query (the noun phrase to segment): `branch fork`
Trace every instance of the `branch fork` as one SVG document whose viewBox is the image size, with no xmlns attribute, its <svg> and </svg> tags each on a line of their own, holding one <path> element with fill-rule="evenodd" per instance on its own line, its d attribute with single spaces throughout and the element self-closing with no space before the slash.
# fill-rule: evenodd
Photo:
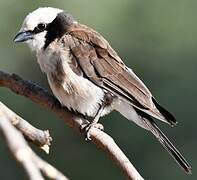
<svg viewBox="0 0 197 180">
<path fill-rule="evenodd" d="M 29 81 L 24 80 L 17 75 L 13 74 L 11 75 L 0 70 L 0 86 L 7 88 L 20 95 L 24 96 L 34 102 L 44 107 L 53 112 L 66 122 L 70 127 L 74 129 L 83 136 L 83 131 L 81 131 L 85 124 L 90 123 L 81 116 L 72 112 L 65 108 L 61 106 L 57 99 L 51 94 L 41 87 Z M 96 128 L 91 128 L 89 135 L 92 140 L 91 142 L 93 143 L 113 160 L 113 162 L 117 164 L 123 172 L 128 179 L 133 180 L 143 180 L 142 176 L 138 172 L 123 152 L 109 135 L 102 131 Z M 25 137 L 33 142 L 46 151 L 45 147 L 49 147 L 50 143 L 52 139 L 47 131 L 40 131 L 37 129 L 32 128 L 30 124 L 26 122 L 20 117 L 15 115 L 17 118 L 12 122 L 18 130 L 22 132 Z M 35 130 L 36 134 L 32 137 L 28 132 L 30 127 Z M 20 126 L 22 121 L 24 125 L 25 123 L 25 128 Z M 40 166 L 46 163 L 46 162 L 41 161 Z M 2 104 L 0 104 L 0 109 L 2 108 Z M 36 155 L 37 160 L 40 159 Z M 12 112 L 8 113 L 13 115 Z M 1 117 L 0 120 L 1 122 Z"/>
</svg>

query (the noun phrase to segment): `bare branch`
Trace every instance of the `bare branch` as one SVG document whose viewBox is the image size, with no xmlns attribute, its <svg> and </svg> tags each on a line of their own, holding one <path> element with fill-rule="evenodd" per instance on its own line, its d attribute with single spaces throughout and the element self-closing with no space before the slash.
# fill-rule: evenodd
<svg viewBox="0 0 197 180">
<path fill-rule="evenodd" d="M 6 87 L 10 89 L 14 92 L 21 95 L 26 97 L 36 103 L 48 109 L 58 115 L 60 118 L 64 119 L 67 124 L 71 127 L 78 131 L 78 132 L 83 133 L 81 130 L 84 125 L 85 124 L 90 123 L 81 116 L 76 114 L 75 114 L 67 109 L 62 107 L 55 97 L 48 92 L 44 89 L 35 84 L 30 82 L 31 81 L 26 81 L 14 74 L 10 75 L 1 71 L 0 72 L 0 86 Z M 135 180 L 143 180 L 143 179 L 128 159 L 116 144 L 110 136 L 103 132 L 99 130 L 94 128 L 95 129 L 91 129 L 90 135 L 93 143 L 97 145 L 97 147 L 100 147 L 105 153 L 109 155 L 116 164 L 121 168 L 128 179 Z"/>
<path fill-rule="evenodd" d="M 0 111 L 12 124 L 13 125 L 19 130 L 23 133 L 23 134 L 27 140 L 32 142 L 36 145 L 43 149 L 46 153 L 49 153 L 49 149 L 50 143 L 52 140 L 52 138 L 51 138 L 48 130 L 41 130 L 34 127 L 22 118 L 16 114 L 8 108 L 1 102 L 0 103 Z"/>
<path fill-rule="evenodd" d="M 2 131 L 5 138 L 7 142 L 7 144 L 10 150 L 16 159 L 16 160 L 20 162 L 24 168 L 30 180 L 44 180 L 40 171 L 40 170 L 48 177 L 52 179 L 64 180 L 68 179 L 61 173 L 49 164 L 36 155 L 28 145 L 21 133 L 13 126 L 12 125 L 9 119 L 1 111 L 0 113 L 0 130 Z"/>
<path fill-rule="evenodd" d="M 33 152 L 32 151 L 32 155 L 35 162 L 44 175 L 49 178 L 56 180 L 68 180 L 63 174 L 51 165 L 47 163 L 47 162 L 43 160 Z"/>
</svg>

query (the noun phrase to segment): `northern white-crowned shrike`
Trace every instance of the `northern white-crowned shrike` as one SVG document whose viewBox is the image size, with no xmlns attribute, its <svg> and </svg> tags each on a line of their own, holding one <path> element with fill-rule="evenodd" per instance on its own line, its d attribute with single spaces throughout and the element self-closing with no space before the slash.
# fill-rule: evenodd
<svg viewBox="0 0 197 180">
<path fill-rule="evenodd" d="M 88 128 L 89 129 L 97 123 L 100 117 L 105 115 L 114 110 L 118 111 L 129 120 L 133 121 L 141 127 L 151 132 L 156 138 L 177 162 L 187 173 L 191 173 L 191 167 L 184 158 L 169 140 L 156 125 L 151 116 L 169 124 L 173 126 L 176 124 L 176 120 L 169 112 L 159 105 L 148 89 L 144 84 L 134 73 L 131 69 L 127 67 L 118 55 L 104 38 L 99 33 L 88 27 L 77 22 L 72 15 L 60 9 L 45 7 L 36 10 L 27 15 L 19 32 L 14 39 L 15 42 L 26 42 L 32 50 L 36 51 L 37 59 L 41 69 L 47 76 L 49 84 L 54 94 L 63 106 L 65 106 L 69 109 L 80 113 L 93 119 Z"/>
</svg>

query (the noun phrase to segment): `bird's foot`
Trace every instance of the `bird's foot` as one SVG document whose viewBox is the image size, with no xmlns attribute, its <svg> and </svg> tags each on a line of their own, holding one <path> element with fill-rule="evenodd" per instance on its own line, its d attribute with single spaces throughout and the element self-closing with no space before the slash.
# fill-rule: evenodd
<svg viewBox="0 0 197 180">
<path fill-rule="evenodd" d="M 91 123 L 87 125 L 83 128 L 85 131 L 85 140 L 87 141 L 91 141 L 91 139 L 90 135 L 91 137 L 90 132 L 93 127 L 94 128 L 98 129 L 102 131 L 104 130 L 104 126 L 102 124 L 98 123 L 92 123 L 94 124 Z"/>
</svg>

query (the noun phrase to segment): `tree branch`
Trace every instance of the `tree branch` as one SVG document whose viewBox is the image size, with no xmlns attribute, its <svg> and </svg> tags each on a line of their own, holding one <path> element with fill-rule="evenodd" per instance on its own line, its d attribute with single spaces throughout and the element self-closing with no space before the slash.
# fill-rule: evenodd
<svg viewBox="0 0 197 180">
<path fill-rule="evenodd" d="M 61 118 L 65 120 L 65 121 L 68 125 L 76 130 L 81 133 L 83 133 L 81 130 L 84 125 L 89 123 L 88 121 L 81 116 L 69 111 L 69 110 L 61 106 L 60 104 L 54 96 L 41 87 L 29 81 L 26 81 L 14 74 L 12 75 L 0 71 L 0 86 L 2 86 L 10 89 L 14 92 L 18 94 L 26 97 L 36 103 L 48 109 L 56 114 Z M 121 168 L 128 179 L 135 180 L 143 180 L 143 179 L 128 159 L 114 141 L 109 135 L 95 128 L 93 128 L 90 132 L 90 136 L 92 140 L 92 142 L 102 149 L 106 154 L 110 156 L 115 163 Z"/>
<path fill-rule="evenodd" d="M 1 112 L 0 113 L 0 129 L 2 132 L 7 142 L 7 144 L 10 150 L 16 159 L 16 160 L 20 162 L 26 171 L 27 175 L 28 175 L 30 180 L 44 180 L 40 171 L 42 171 L 44 175 L 52 179 L 64 180 L 68 180 L 64 175 L 49 164 L 36 155 L 28 145 L 21 133 L 12 125 L 10 120 L 6 115 Z"/>
<path fill-rule="evenodd" d="M 13 125 L 21 132 L 28 141 L 32 142 L 36 145 L 43 149 L 46 153 L 49 153 L 49 149 L 50 143 L 52 140 L 52 138 L 51 138 L 48 130 L 43 130 L 45 131 L 36 128 L 30 124 L 22 118 L 16 114 L 8 108 L 1 102 L 0 103 L 0 113 L 2 113 L 11 123 Z"/>
</svg>

